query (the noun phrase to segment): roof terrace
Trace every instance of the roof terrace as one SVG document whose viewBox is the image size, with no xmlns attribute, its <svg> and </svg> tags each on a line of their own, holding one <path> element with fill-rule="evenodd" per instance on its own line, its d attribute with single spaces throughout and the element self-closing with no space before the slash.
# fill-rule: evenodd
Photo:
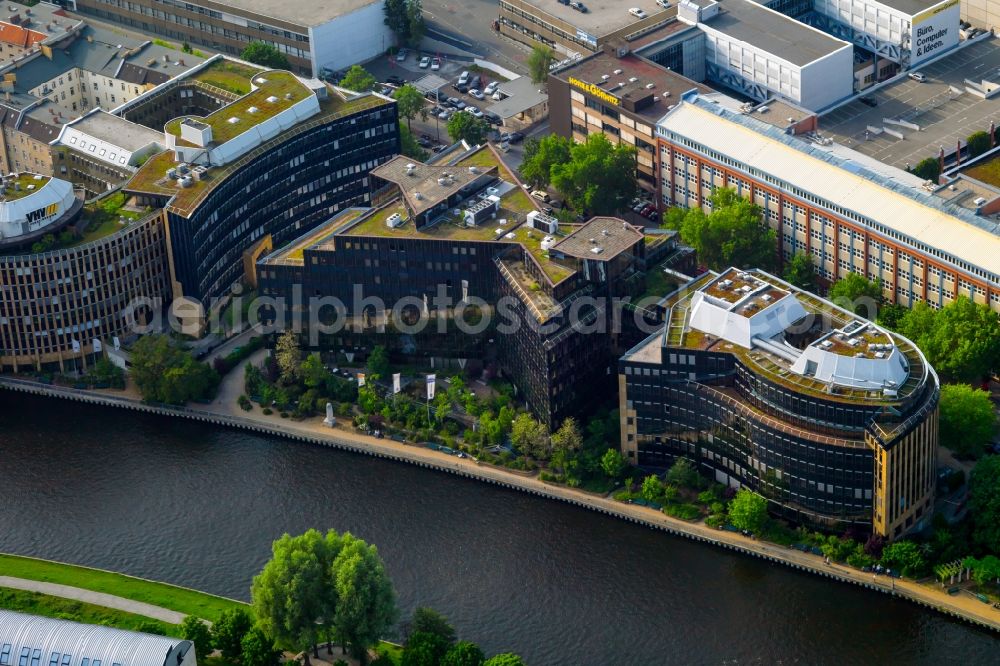
<svg viewBox="0 0 1000 666">
<path fill-rule="evenodd" d="M 5 201 L 13 201 L 32 194 L 43 187 L 50 179 L 49 177 L 28 172 L 22 172 L 10 177 L 3 178 L 3 186 L 0 192 L 0 200 Z"/>
<path fill-rule="evenodd" d="M 872 359 L 885 359 L 895 346 L 891 337 L 886 333 L 869 323 L 856 320 L 841 329 L 830 332 L 812 344 L 825 351 L 844 356 Z"/>
</svg>

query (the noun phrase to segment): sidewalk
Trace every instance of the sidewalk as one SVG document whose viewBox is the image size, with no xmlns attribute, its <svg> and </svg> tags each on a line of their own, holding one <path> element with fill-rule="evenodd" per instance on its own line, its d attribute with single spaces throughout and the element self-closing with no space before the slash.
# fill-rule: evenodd
<svg viewBox="0 0 1000 666">
<path fill-rule="evenodd" d="M 181 613 L 164 608 L 108 594 L 65 585 L 0 575 L 0 587 L 10 588 L 39 593 L 101 606 L 139 615 L 172 624 L 180 624 L 186 616 Z"/>
</svg>

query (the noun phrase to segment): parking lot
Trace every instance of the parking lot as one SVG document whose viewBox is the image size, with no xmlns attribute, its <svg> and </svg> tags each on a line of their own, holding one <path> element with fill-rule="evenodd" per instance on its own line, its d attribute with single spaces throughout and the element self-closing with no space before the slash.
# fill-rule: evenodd
<svg viewBox="0 0 1000 666">
<path fill-rule="evenodd" d="M 985 80 L 1000 84 L 1000 42 L 993 38 L 968 46 L 941 60 L 918 70 L 926 76 L 926 81 L 920 82 L 904 77 L 865 97 L 870 103 L 856 100 L 820 117 L 819 126 L 821 134 L 878 160 L 901 168 L 912 167 L 926 157 L 937 157 L 940 147 L 944 148 L 946 156 L 954 154 L 958 140 L 962 142 L 975 131 L 988 130 L 991 119 L 996 118 L 1000 109 L 1000 96 L 988 100 L 967 91 L 966 79 L 978 84 Z M 884 128 L 903 133 L 903 140 L 888 134 L 868 131 L 869 127 Z M 903 121 L 918 126 L 917 130 L 889 122 L 884 119 Z"/>
</svg>

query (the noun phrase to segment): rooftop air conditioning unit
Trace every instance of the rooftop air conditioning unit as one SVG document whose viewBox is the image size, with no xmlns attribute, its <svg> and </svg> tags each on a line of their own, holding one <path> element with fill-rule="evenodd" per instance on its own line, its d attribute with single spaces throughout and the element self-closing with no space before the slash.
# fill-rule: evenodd
<svg viewBox="0 0 1000 666">
<path fill-rule="evenodd" d="M 606 81 L 610 79 L 610 75 L 604 74 L 605 75 L 601 75 L 601 77 L 602 81 Z"/>
<path fill-rule="evenodd" d="M 603 252 L 603 248 L 599 247 L 595 247 L 590 249 L 590 253 L 597 255 L 602 253 Z"/>
<path fill-rule="evenodd" d="M 649 83 L 645 85 L 645 87 L 647 90 L 655 88 L 655 84 L 653 83 Z"/>
<path fill-rule="evenodd" d="M 419 192 L 414 192 L 413 195 L 414 199 L 419 201 L 424 199 L 423 195 Z"/>
</svg>

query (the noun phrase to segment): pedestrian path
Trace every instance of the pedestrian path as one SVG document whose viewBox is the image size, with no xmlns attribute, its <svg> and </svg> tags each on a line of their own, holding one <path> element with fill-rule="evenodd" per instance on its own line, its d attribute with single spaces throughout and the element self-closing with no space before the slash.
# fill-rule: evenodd
<svg viewBox="0 0 1000 666">
<path fill-rule="evenodd" d="M 117 596 L 66 585 L 0 575 L 0 587 L 10 588 L 39 593 L 96 605 L 139 615 L 171 624 L 180 624 L 187 615 L 157 606 Z"/>
</svg>

